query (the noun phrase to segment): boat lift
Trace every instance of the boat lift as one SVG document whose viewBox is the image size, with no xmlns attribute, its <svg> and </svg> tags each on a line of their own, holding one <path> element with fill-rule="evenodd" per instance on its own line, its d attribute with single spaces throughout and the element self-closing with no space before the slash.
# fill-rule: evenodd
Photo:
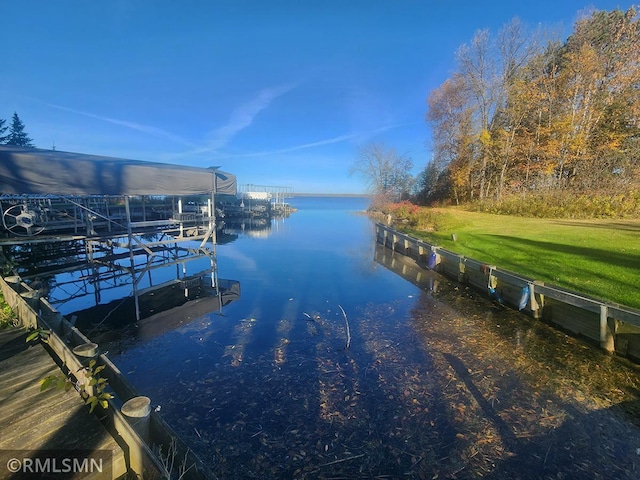
<svg viewBox="0 0 640 480">
<path fill-rule="evenodd" d="M 139 318 L 138 287 L 142 279 L 156 267 L 158 252 L 174 248 L 209 257 L 212 287 L 218 288 L 215 252 L 216 240 L 216 196 L 237 196 L 236 177 L 215 167 L 203 168 L 121 159 L 58 151 L 0 145 L 0 211 L 2 218 L 0 245 L 3 249 L 30 249 L 32 245 L 66 242 L 81 242 L 88 264 L 99 265 L 109 261 L 113 271 L 126 271 L 132 276 L 133 296 L 136 301 L 136 314 Z M 129 257 L 129 267 L 107 255 L 96 254 L 114 248 L 120 249 Z M 146 259 L 142 266 L 137 263 L 142 254 Z"/>
</svg>

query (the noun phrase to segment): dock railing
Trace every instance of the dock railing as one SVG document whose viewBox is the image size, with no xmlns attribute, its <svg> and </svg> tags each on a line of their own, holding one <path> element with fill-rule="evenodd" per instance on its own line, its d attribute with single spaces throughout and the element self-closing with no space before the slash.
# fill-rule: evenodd
<svg viewBox="0 0 640 480">
<path fill-rule="evenodd" d="M 557 326 L 598 345 L 605 350 L 635 359 L 640 361 L 640 311 L 632 308 L 596 299 L 505 270 L 499 267 L 455 253 L 440 247 L 402 233 L 379 222 L 376 226 L 376 242 L 396 252 L 414 259 L 418 265 L 435 271 L 493 297 L 496 301 L 518 309 L 531 316 Z"/>
<path fill-rule="evenodd" d="M 124 451 L 128 469 L 140 478 L 178 478 L 186 480 L 206 480 L 215 478 L 211 472 L 178 436 L 168 424 L 151 407 L 139 417 L 125 415 L 123 406 L 132 399 L 147 399 L 139 396 L 135 389 L 112 361 L 97 348 L 94 355 L 87 356 L 75 354 L 73 348 L 93 344 L 90 340 L 33 289 L 17 276 L 0 277 L 0 288 L 7 303 L 13 310 L 24 327 L 42 329 L 48 332 L 47 349 L 64 374 L 74 377 L 94 359 L 97 366 L 105 366 L 100 375 L 108 381 L 109 391 L 115 397 L 108 400 L 108 408 L 97 407 L 95 411 L 109 432 Z M 88 386 L 86 392 L 93 395 L 93 387 Z M 176 471 L 170 471 L 172 464 Z"/>
</svg>

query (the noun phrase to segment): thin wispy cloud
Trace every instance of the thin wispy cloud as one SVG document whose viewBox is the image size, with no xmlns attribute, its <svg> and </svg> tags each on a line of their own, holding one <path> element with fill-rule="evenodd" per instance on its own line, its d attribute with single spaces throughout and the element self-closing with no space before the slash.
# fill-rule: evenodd
<svg viewBox="0 0 640 480">
<path fill-rule="evenodd" d="M 260 91 L 256 97 L 236 108 L 231 114 L 227 123 L 211 132 L 209 142 L 208 140 L 206 149 L 210 150 L 216 150 L 228 144 L 231 139 L 241 131 L 247 128 L 251 125 L 258 114 L 270 106 L 273 101 L 295 88 L 297 84 L 291 83 L 271 88 L 267 88 Z"/>
<path fill-rule="evenodd" d="M 226 124 L 211 131 L 201 146 L 172 156 L 177 157 L 191 156 L 203 154 L 217 154 L 219 149 L 228 144 L 238 133 L 252 125 L 258 114 L 269 107 L 274 100 L 295 88 L 299 84 L 295 83 L 290 83 L 279 86 L 263 89 L 253 98 L 237 107 L 232 111 Z"/>
<path fill-rule="evenodd" d="M 289 83 L 275 87 L 263 89 L 253 98 L 233 110 L 226 124 L 212 131 L 203 142 L 199 143 L 192 142 L 170 132 L 151 126 L 131 121 L 113 118 L 50 103 L 45 103 L 50 107 L 121 126 L 160 138 L 164 138 L 189 147 L 189 150 L 176 155 L 170 155 L 171 158 L 195 155 L 206 153 L 213 153 L 230 142 L 234 136 L 251 125 L 258 114 L 270 106 L 273 101 L 296 87 L 297 83 Z"/>
<path fill-rule="evenodd" d="M 66 107 L 54 104 L 48 103 L 46 104 L 50 107 L 69 112 L 92 118 L 141 132 L 160 138 L 163 138 L 191 147 L 195 145 L 181 137 L 161 129 L 151 126 L 125 120 L 116 119 Z"/>
<path fill-rule="evenodd" d="M 292 152 L 320 146 L 338 143 L 349 140 L 358 136 L 360 134 L 355 133 L 351 134 L 347 134 L 328 139 L 318 141 L 280 149 L 236 155 L 231 155 L 234 157 L 240 157 L 244 158 L 278 154 L 288 153 Z"/>
<path fill-rule="evenodd" d="M 358 138 L 364 141 L 386 131 L 396 128 L 413 124 L 415 122 L 405 122 L 403 123 L 391 124 L 380 127 L 376 129 L 364 132 L 358 132 L 346 134 L 323 140 L 302 144 L 281 149 L 244 154 L 236 155 L 230 155 L 235 158 L 245 158 L 280 154 L 289 153 L 297 151 L 326 145 L 338 143 Z"/>
</svg>

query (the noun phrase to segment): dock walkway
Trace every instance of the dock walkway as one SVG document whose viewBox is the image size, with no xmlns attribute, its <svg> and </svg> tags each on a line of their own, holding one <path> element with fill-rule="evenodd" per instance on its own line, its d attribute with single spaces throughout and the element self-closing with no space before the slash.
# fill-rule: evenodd
<svg viewBox="0 0 640 480">
<path fill-rule="evenodd" d="M 17 450 L 65 452 L 74 450 L 111 452 L 113 478 L 118 478 L 126 474 L 127 468 L 123 451 L 96 416 L 90 413 L 88 408 L 75 390 L 65 391 L 53 388 L 40 392 L 40 380 L 49 375 L 59 373 L 60 369 L 42 344 L 34 342 L 26 344 L 27 331 L 23 328 L 14 328 L 0 331 L 0 413 L 0 457 L 4 460 L 0 464 L 0 478 L 11 478 L 11 474 L 6 470 L 7 463 L 3 457 Z M 102 474 L 94 478 L 104 478 Z"/>
</svg>

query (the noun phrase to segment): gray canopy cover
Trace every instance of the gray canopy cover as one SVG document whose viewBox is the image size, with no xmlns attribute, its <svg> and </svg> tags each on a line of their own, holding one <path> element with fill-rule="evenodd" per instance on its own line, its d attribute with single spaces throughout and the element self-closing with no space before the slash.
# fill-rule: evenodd
<svg viewBox="0 0 640 480">
<path fill-rule="evenodd" d="M 190 195 L 215 193 L 235 196 L 237 191 L 236 176 L 213 168 L 202 168 L 99 156 L 49 150 L 0 145 L 0 194 L 81 195 Z"/>
</svg>

